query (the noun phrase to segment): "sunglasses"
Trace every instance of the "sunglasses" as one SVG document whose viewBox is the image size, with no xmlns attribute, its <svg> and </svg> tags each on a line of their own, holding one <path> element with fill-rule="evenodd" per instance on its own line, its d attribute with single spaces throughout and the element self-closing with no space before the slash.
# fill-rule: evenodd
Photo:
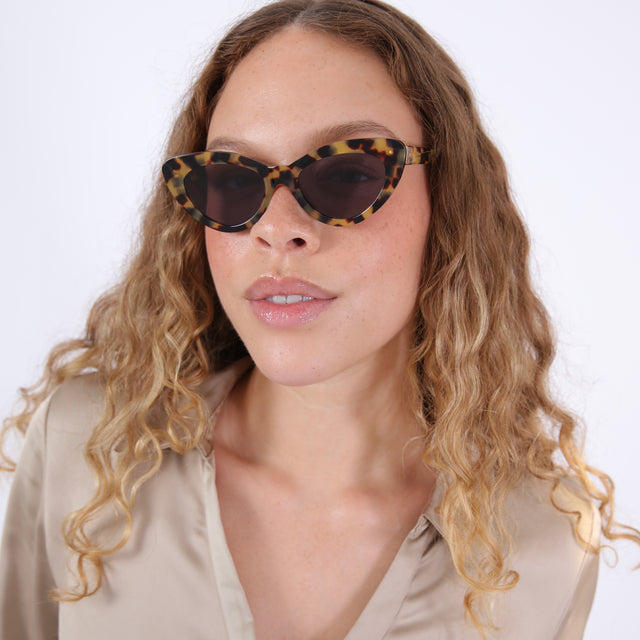
<svg viewBox="0 0 640 640">
<path fill-rule="evenodd" d="M 277 187 L 281 185 L 288 187 L 301 207 L 313 218 L 325 224 L 343 226 L 359 223 L 372 215 L 389 199 L 401 177 L 406 164 L 427 164 L 435 154 L 433 149 L 409 146 L 398 140 L 382 138 L 355 139 L 328 144 L 306 154 L 289 165 L 269 166 L 239 154 L 230 152 L 202 152 L 174 157 L 167 160 L 162 167 L 163 175 L 170 192 L 181 207 L 195 219 L 208 227 L 225 232 L 241 231 L 255 225 L 266 210 Z"/>
</svg>

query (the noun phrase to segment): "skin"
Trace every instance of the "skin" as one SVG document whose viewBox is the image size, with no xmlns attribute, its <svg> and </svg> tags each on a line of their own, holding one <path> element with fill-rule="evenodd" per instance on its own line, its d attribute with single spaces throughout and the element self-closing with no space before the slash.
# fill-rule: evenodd
<svg viewBox="0 0 640 640">
<path fill-rule="evenodd" d="M 418 429 L 406 393 L 406 364 L 430 211 L 426 167 L 409 165 L 390 200 L 369 220 L 351 227 L 335 228 L 310 219 L 285 187 L 278 188 L 265 214 L 254 227 L 236 234 L 205 229 L 208 258 L 216 289 L 226 312 L 257 365 L 236 387 L 220 411 L 214 436 L 216 479 L 226 537 L 254 618 L 257 638 L 344 638 L 382 578 L 399 547 L 430 498 L 435 475 L 422 463 Z M 355 137 L 394 137 L 414 146 L 423 144 L 420 122 L 376 55 L 324 34 L 288 27 L 249 52 L 231 74 L 213 114 L 208 134 L 209 148 L 240 152 L 270 165 L 289 163 L 322 144 Z M 313 283 L 331 294 L 331 304 L 313 321 L 291 328 L 278 330 L 261 322 L 252 311 L 245 292 L 260 276 L 295 277 Z"/>
</svg>

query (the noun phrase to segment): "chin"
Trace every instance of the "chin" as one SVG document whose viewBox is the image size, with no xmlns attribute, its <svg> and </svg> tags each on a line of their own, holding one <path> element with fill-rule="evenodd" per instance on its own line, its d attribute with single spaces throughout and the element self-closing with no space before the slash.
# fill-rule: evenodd
<svg viewBox="0 0 640 640">
<path fill-rule="evenodd" d="M 410 340 L 408 323 L 399 332 L 393 326 L 386 331 L 375 332 L 374 328 L 349 333 L 350 339 L 335 339 L 336 335 L 311 330 L 301 331 L 273 332 L 243 331 L 240 335 L 256 367 L 264 377 L 276 384 L 294 387 L 307 386 L 329 382 L 350 384 L 377 378 L 382 370 L 391 375 L 405 371 Z M 338 333 L 338 338 L 345 338 Z"/>
<path fill-rule="evenodd" d="M 320 348 L 308 349 L 277 348 L 273 343 L 270 349 L 252 349 L 249 345 L 249 352 L 257 368 L 263 376 L 272 382 L 283 386 L 300 387 L 331 382 L 335 384 L 351 384 L 366 381 L 378 376 L 381 371 L 405 371 L 407 355 L 395 341 L 373 352 L 357 349 L 350 350 L 342 344 L 342 348 L 324 344 Z"/>
<path fill-rule="evenodd" d="M 306 358 L 302 359 L 299 355 L 291 358 L 285 356 L 272 354 L 268 355 L 251 353 L 251 355 L 257 369 L 268 379 L 272 382 L 284 386 L 291 386 L 295 387 L 312 385 L 323 382 L 335 376 L 339 372 L 337 367 L 332 367 L 323 359 Z"/>
</svg>

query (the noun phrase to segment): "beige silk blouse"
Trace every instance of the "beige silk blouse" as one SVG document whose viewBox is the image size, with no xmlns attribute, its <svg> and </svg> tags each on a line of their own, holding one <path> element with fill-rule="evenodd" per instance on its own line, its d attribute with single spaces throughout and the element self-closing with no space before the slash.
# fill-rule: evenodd
<svg viewBox="0 0 640 640">
<path fill-rule="evenodd" d="M 96 594 L 74 603 L 53 604 L 46 597 L 51 588 L 71 585 L 67 566 L 71 558 L 60 532 L 65 516 L 88 501 L 93 492 L 94 478 L 83 460 L 85 441 L 102 413 L 102 393 L 93 376 L 82 376 L 62 385 L 38 410 L 30 426 L 13 483 L 0 552 L 0 637 L 4 640 L 139 640 L 147 637 L 156 640 L 255 640 L 252 616 L 227 545 L 221 521 L 215 483 L 215 468 L 213 452 L 196 449 L 183 456 L 167 450 L 159 473 L 142 487 L 135 505 L 132 536 L 124 548 L 106 559 L 103 585 Z M 510 565 L 520 573 L 520 582 L 496 602 L 495 617 L 499 630 L 489 637 L 523 640 L 581 639 L 594 594 L 599 560 L 577 543 L 569 518 L 550 506 L 548 485 L 528 478 L 508 498 L 509 523 L 516 544 Z M 435 510 L 444 489 L 438 482 L 432 501 L 401 545 L 384 578 L 348 634 L 346 640 L 441 640 L 479 637 L 465 622 L 463 603 L 465 588 L 452 566 L 449 550 Z M 243 361 L 211 378 L 203 391 L 212 408 L 218 407 L 248 365 Z M 564 507 L 582 513 L 582 532 L 595 543 L 600 538 L 597 510 L 566 492 Z"/>
</svg>

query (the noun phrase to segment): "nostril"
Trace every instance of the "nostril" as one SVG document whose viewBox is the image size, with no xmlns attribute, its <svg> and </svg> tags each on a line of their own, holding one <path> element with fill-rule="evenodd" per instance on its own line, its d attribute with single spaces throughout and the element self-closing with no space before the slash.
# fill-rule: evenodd
<svg viewBox="0 0 640 640">
<path fill-rule="evenodd" d="M 293 243 L 298 247 L 302 246 L 306 244 L 306 241 L 302 238 L 297 237 L 292 239 Z"/>
</svg>

